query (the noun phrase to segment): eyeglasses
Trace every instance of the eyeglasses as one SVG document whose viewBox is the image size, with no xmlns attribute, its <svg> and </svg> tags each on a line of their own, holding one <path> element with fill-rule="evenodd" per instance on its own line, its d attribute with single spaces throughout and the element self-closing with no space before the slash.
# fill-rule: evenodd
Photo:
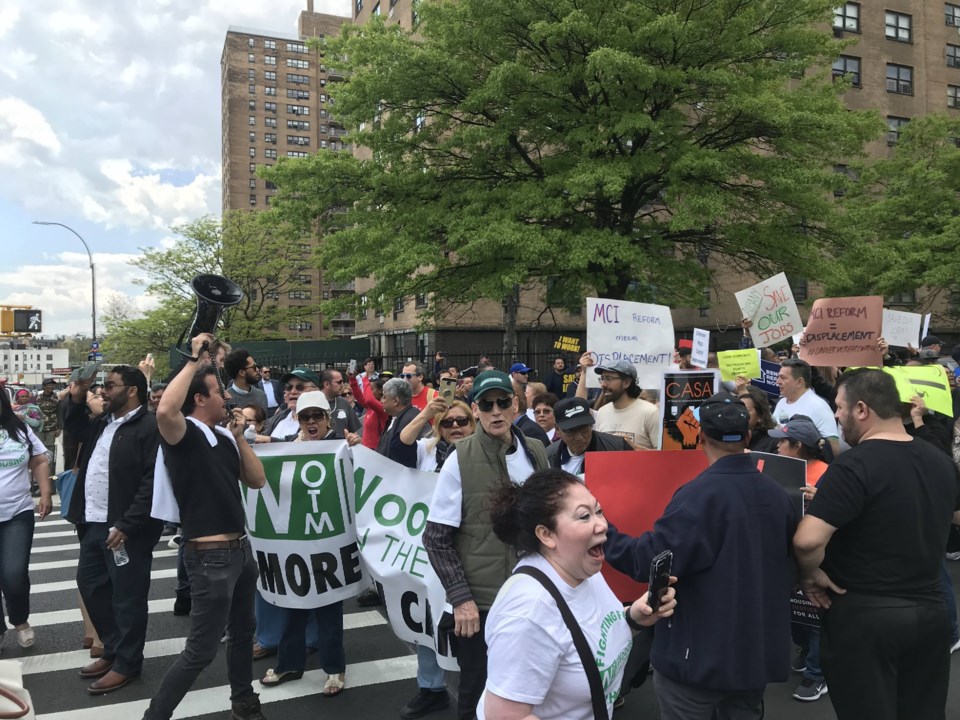
<svg viewBox="0 0 960 720">
<path fill-rule="evenodd" d="M 351 392 L 346 392 L 341 394 L 341 397 L 345 397 L 344 398 L 353 396 L 353 393 Z"/>
<path fill-rule="evenodd" d="M 116 387 L 121 387 L 125 388 L 130 386 L 120 383 L 114 383 L 110 381 L 106 381 L 108 382 L 103 383 L 102 388 L 105 390 L 110 391 Z"/>
<path fill-rule="evenodd" d="M 454 427 L 464 427 L 468 426 L 470 421 L 467 417 L 454 417 L 452 418 L 446 418 L 440 422 L 440 426 L 446 429 L 450 429 Z"/>
<path fill-rule="evenodd" d="M 500 409 L 505 410 L 512 407 L 514 400 L 512 396 L 502 396 L 493 401 L 481 399 L 476 400 L 476 404 L 481 412 L 491 412 L 495 403 Z"/>
<path fill-rule="evenodd" d="M 397 377 L 405 379 L 411 379 L 415 377 L 417 377 L 420 375 L 417 373 L 400 373 Z"/>
<path fill-rule="evenodd" d="M 319 411 L 321 412 L 307 413 L 305 412 L 299 413 L 297 417 L 300 422 L 319 422 L 327 417 L 326 413 Z"/>
<path fill-rule="evenodd" d="M 600 375 L 600 383 L 611 383 L 615 381 L 619 381 L 623 379 L 618 375 Z"/>
<path fill-rule="evenodd" d="M 287 384 L 284 389 L 284 390 L 288 392 L 293 391 L 302 391 L 306 388 L 305 384 L 299 383 L 301 384 Z"/>
</svg>

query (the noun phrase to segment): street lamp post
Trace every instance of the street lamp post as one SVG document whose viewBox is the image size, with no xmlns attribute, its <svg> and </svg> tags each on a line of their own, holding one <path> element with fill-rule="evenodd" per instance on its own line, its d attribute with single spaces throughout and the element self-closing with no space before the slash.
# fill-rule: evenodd
<svg viewBox="0 0 960 720">
<path fill-rule="evenodd" d="M 96 342 L 97 338 L 96 325 L 96 290 L 95 267 L 90 249 L 83 237 L 72 228 L 64 224 L 57 222 L 33 221 L 33 224 L 49 226 L 59 226 L 73 233 L 81 242 L 86 250 L 88 256 L 91 273 L 91 291 L 92 313 L 92 338 L 91 342 Z"/>
</svg>

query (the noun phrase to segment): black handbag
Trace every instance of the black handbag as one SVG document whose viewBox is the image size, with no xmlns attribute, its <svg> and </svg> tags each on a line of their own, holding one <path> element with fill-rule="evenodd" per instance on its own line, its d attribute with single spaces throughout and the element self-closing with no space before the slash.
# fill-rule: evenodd
<svg viewBox="0 0 960 720">
<path fill-rule="evenodd" d="M 593 710 L 595 720 L 608 720 L 607 707 L 600 674 L 587 640 L 581 628 L 563 597 L 557 588 L 547 575 L 537 568 L 526 566 L 515 568 L 514 574 L 525 574 L 537 580 L 553 597 L 570 633 L 581 660 L 590 687 Z"/>
</svg>

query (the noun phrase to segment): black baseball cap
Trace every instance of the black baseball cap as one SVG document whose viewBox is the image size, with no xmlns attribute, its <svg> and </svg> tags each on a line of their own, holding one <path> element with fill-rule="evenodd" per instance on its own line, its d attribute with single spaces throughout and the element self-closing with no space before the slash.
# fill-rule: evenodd
<svg viewBox="0 0 960 720">
<path fill-rule="evenodd" d="M 584 399 L 575 397 L 561 399 L 554 407 L 555 423 L 562 431 L 566 431 L 589 425 L 594 425 L 595 421 L 591 412 L 589 405 Z"/>
<path fill-rule="evenodd" d="M 929 347 L 935 345 L 943 345 L 942 341 L 935 335 L 927 335 L 922 339 L 920 343 L 920 347 L 923 348 Z"/>
<path fill-rule="evenodd" d="M 713 396 L 703 403 L 700 409 L 700 427 L 702 432 L 709 437 L 720 442 L 739 442 L 745 440 L 749 431 L 749 413 L 745 405 L 737 398 L 729 393 L 723 392 Z"/>
</svg>

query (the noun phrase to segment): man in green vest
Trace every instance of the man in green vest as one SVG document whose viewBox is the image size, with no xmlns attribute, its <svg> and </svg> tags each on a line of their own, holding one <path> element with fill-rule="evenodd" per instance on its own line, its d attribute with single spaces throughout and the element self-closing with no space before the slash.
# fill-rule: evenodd
<svg viewBox="0 0 960 720">
<path fill-rule="evenodd" d="M 499 589 L 512 572 L 517 560 L 515 553 L 494 536 L 486 506 L 487 497 L 503 478 L 509 477 L 512 482 L 520 484 L 533 472 L 548 467 L 545 448 L 539 441 L 523 436 L 513 424 L 518 412 L 518 404 L 509 375 L 500 371 L 488 370 L 477 375 L 473 384 L 472 407 L 478 422 L 476 433 L 458 442 L 439 472 L 423 543 L 454 612 L 455 649 L 460 667 L 458 719 L 472 720 L 486 681 L 486 644 L 484 638 L 485 619 Z"/>
</svg>

